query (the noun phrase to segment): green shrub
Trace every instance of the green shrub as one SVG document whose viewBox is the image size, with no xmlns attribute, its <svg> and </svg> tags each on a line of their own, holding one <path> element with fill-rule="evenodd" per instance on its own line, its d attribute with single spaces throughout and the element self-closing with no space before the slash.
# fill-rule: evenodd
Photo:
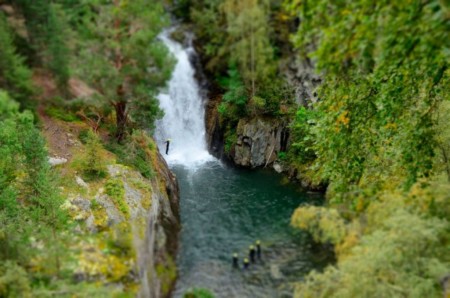
<svg viewBox="0 0 450 298">
<path fill-rule="evenodd" d="M 225 144 L 224 149 L 226 153 L 230 153 L 232 146 L 236 144 L 237 140 L 237 135 L 235 129 L 228 129 L 225 134 Z"/>
<path fill-rule="evenodd" d="M 107 175 L 106 161 L 105 160 L 101 153 L 104 150 L 99 138 L 92 130 L 89 130 L 86 136 L 86 150 L 82 157 L 80 164 L 82 173 L 84 178 L 89 181 L 106 177 Z"/>
<path fill-rule="evenodd" d="M 91 209 L 93 210 L 97 210 L 101 206 L 96 199 L 92 199 L 91 202 Z"/>
<path fill-rule="evenodd" d="M 78 135 L 78 139 L 84 144 L 87 144 L 89 138 L 89 134 L 91 130 L 92 129 L 81 129 Z"/>
<path fill-rule="evenodd" d="M 45 109 L 45 113 L 49 116 L 56 119 L 62 120 L 68 122 L 73 122 L 81 120 L 73 113 L 62 107 L 54 106 L 50 106 Z"/>
<path fill-rule="evenodd" d="M 124 144 L 110 143 L 108 145 L 108 149 L 115 154 L 118 158 L 119 162 L 132 167 L 139 171 L 145 178 L 152 178 L 155 174 L 152 167 L 152 163 L 150 153 L 156 149 L 154 145 L 150 139 L 142 133 L 136 132 L 128 138 Z"/>
<path fill-rule="evenodd" d="M 279 152 L 278 155 L 278 159 L 284 161 L 287 159 L 287 155 L 286 152 Z"/>
<path fill-rule="evenodd" d="M 123 182 L 120 178 L 112 178 L 107 181 L 105 187 L 107 195 L 112 198 L 114 202 L 122 213 L 124 214 L 127 219 L 129 216 L 129 209 L 128 205 L 125 200 L 125 190 Z"/>
<path fill-rule="evenodd" d="M 195 288 L 187 291 L 183 296 L 183 298 L 214 298 L 214 296 L 209 290 L 202 288 Z"/>
<path fill-rule="evenodd" d="M 30 282 L 26 272 L 23 268 L 13 262 L 7 261 L 0 264 L 0 297 L 10 298 L 17 297 L 32 297 L 31 292 Z"/>
</svg>

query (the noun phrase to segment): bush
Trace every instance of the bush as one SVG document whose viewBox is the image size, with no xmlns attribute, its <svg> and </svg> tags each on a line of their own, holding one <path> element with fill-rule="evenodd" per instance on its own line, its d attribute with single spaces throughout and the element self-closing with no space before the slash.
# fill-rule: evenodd
<svg viewBox="0 0 450 298">
<path fill-rule="evenodd" d="M 129 208 L 125 200 L 125 190 L 124 185 L 122 180 L 118 178 L 113 178 L 115 179 L 110 179 L 107 181 L 105 186 L 107 195 L 111 197 L 119 209 L 125 216 L 127 219 L 129 216 Z"/>
<path fill-rule="evenodd" d="M 8 261 L 4 263 L 0 263 L 0 297 L 10 298 L 17 297 L 32 297 L 30 283 L 26 271 L 22 267 L 12 262 Z"/>
<path fill-rule="evenodd" d="M 50 106 L 45 109 L 45 113 L 49 116 L 53 118 L 68 122 L 72 122 L 80 120 L 79 119 L 75 114 L 61 107 L 54 106 Z"/>
<path fill-rule="evenodd" d="M 401 192 L 386 192 L 376 198 L 372 198 L 372 202 L 367 208 L 362 221 L 357 217 L 346 224 L 336 209 L 317 207 L 302 207 L 296 210 L 292 219 L 293 225 L 311 232 L 315 240 L 334 243 L 338 259 L 337 266 L 330 266 L 322 273 L 312 272 L 306 279 L 305 283 L 298 284 L 295 297 L 439 297 L 442 292 L 438 281 L 448 273 L 449 263 L 447 255 L 449 223 L 440 211 L 448 209 L 447 204 L 449 198 L 448 185 L 433 183 L 428 188 L 421 183 L 417 183 L 406 196 Z"/>
<path fill-rule="evenodd" d="M 187 291 L 183 296 L 183 298 L 214 298 L 214 296 L 209 290 L 202 288 L 195 288 Z"/>
<path fill-rule="evenodd" d="M 82 157 L 81 162 L 81 169 L 83 176 L 86 180 L 93 180 L 103 178 L 107 176 L 107 172 L 106 163 L 101 153 L 104 150 L 98 136 L 91 130 L 89 130 L 86 135 L 86 150 Z"/>
<path fill-rule="evenodd" d="M 113 143 L 108 144 L 108 149 L 112 152 L 117 155 L 119 162 L 132 167 L 136 169 L 146 178 L 151 178 L 155 175 L 152 166 L 151 154 L 155 151 L 156 147 L 148 136 L 146 136 L 144 132 L 140 131 L 135 131 L 135 133 L 124 142 L 124 145 Z"/>
</svg>

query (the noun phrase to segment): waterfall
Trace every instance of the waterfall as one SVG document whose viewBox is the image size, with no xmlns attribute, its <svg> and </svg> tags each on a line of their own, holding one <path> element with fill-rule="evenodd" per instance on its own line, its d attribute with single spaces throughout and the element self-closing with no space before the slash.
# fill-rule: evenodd
<svg viewBox="0 0 450 298">
<path fill-rule="evenodd" d="M 158 97 L 160 104 L 160 108 L 164 111 L 165 115 L 161 120 L 157 121 L 155 137 L 158 143 L 159 148 L 169 165 L 180 164 L 189 168 L 194 168 L 208 161 L 214 160 L 207 150 L 205 138 L 204 109 L 204 105 L 199 86 L 194 76 L 195 70 L 189 59 L 190 55 L 194 52 L 191 41 L 186 49 L 181 44 L 171 39 L 170 36 L 171 30 L 167 30 L 160 35 L 160 38 L 165 44 L 176 59 L 177 62 L 166 90 L 160 93 Z M 166 147 L 165 142 L 168 138 L 171 140 L 168 155 L 165 154 Z"/>
</svg>

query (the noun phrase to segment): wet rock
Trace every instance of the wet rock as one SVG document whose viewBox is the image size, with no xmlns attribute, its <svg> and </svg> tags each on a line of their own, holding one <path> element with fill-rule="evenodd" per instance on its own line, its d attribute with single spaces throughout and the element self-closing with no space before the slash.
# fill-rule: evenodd
<svg viewBox="0 0 450 298">
<path fill-rule="evenodd" d="M 282 165 L 276 162 L 273 164 L 273 168 L 277 173 L 281 173 L 283 172 L 283 168 Z"/>
</svg>

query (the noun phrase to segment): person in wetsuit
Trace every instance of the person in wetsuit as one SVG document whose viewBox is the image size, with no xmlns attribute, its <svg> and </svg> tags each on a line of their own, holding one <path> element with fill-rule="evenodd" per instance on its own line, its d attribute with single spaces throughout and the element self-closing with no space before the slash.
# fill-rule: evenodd
<svg viewBox="0 0 450 298">
<path fill-rule="evenodd" d="M 166 145 L 166 152 L 165 150 L 166 155 L 168 155 L 170 143 L 171 141 L 171 139 L 167 139 L 165 143 Z"/>
<path fill-rule="evenodd" d="M 249 250 L 249 257 L 252 263 L 255 263 L 255 253 L 256 255 L 255 247 L 252 245 L 250 245 Z"/>
<path fill-rule="evenodd" d="M 232 262 L 233 268 L 237 268 L 239 267 L 238 258 L 238 254 L 236 253 L 234 253 L 232 258 Z"/>
<path fill-rule="evenodd" d="M 256 243 L 256 253 L 258 260 L 261 260 L 261 245 L 260 240 L 257 240 Z"/>
</svg>

